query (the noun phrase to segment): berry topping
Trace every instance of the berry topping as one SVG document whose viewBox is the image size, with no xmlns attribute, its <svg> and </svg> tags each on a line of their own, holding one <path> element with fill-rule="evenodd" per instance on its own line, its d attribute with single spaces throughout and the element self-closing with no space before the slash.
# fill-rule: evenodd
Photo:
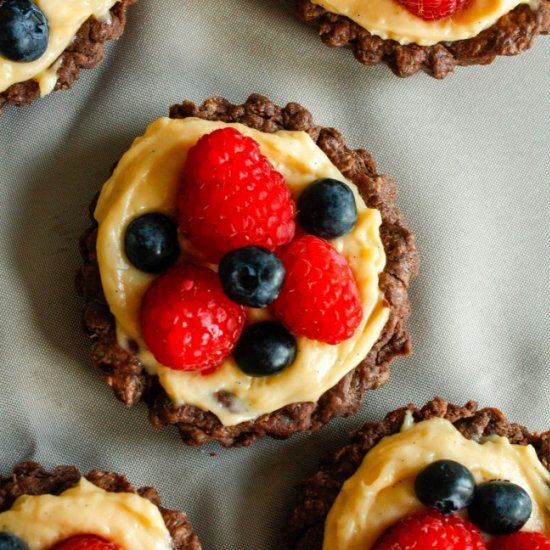
<svg viewBox="0 0 550 550">
<path fill-rule="evenodd" d="M 95 535 L 77 535 L 55 545 L 51 550 L 119 550 L 119 547 L 115 544 Z"/>
<path fill-rule="evenodd" d="M 426 467 L 417 477 L 415 481 L 415 491 L 418 498 L 424 505 L 434 508 L 445 515 L 454 512 L 466 507 L 472 502 L 475 488 L 475 481 L 472 474 L 468 468 L 452 460 L 439 460 Z"/>
<path fill-rule="evenodd" d="M 531 516 L 532 508 L 532 502 L 527 492 L 518 485 L 505 481 L 494 480 L 480 484 L 476 487 L 473 501 L 469 508 L 469 516 L 472 522 L 485 532 L 492 535 L 499 535 L 510 534 L 521 529 Z"/>
<path fill-rule="evenodd" d="M 216 262 L 226 253 L 234 249 L 250 245 L 261 246 L 272 251 L 278 246 L 289 243 L 294 235 L 296 206 L 282 175 L 275 170 L 266 157 L 261 154 L 258 143 L 230 127 L 217 130 L 204 136 L 189 151 L 183 174 L 183 181 L 179 198 L 179 222 L 183 235 L 189 239 L 190 243 L 208 259 Z"/>
<path fill-rule="evenodd" d="M 207 268 L 188 265 L 177 265 L 155 280 L 144 296 L 141 313 L 141 323 L 143 336 L 148 347 L 159 363 L 177 370 L 200 370 L 218 365 L 233 349 L 244 327 L 246 316 L 244 308 L 228 299 L 223 292 L 217 275 Z"/>
<path fill-rule="evenodd" d="M 44 54 L 48 46 L 49 32 L 47 20 L 41 9 L 31 0 L 4 0 L 0 5 L 0 55 L 12 61 L 30 62 L 38 59 Z"/>
<path fill-rule="evenodd" d="M 456 515 L 442 515 L 434 509 L 426 513 L 407 517 L 397 522 L 375 543 L 373 550 L 486 550 L 486 545 L 478 529 L 469 522 Z"/>
<path fill-rule="evenodd" d="M 250 246 L 238 249 L 228 253 L 221 260 L 218 271 L 223 289 L 232 300 L 243 305 L 256 308 L 265 307 L 273 302 L 277 297 L 284 281 L 285 271 L 281 261 L 271 252 L 267 249 L 255 246 Z"/>
<path fill-rule="evenodd" d="M 415 16 L 427 21 L 434 21 L 443 19 L 453 15 L 467 6 L 472 0 L 396 0 Z"/>
<path fill-rule="evenodd" d="M 349 338 L 354 334 L 362 319 L 363 313 L 356 282 L 346 259 L 327 242 L 314 236 L 307 235 L 298 239 L 279 254 L 286 271 L 286 278 L 278 298 L 274 303 L 274 314 L 295 334 L 331 344 L 337 344 Z"/>
<path fill-rule="evenodd" d="M 160 273 L 172 265 L 176 260 L 179 254 L 179 247 L 176 223 L 168 216 L 158 213 L 149 213 L 131 221 L 126 231 L 124 240 L 125 252 L 131 263 L 140 270 L 149 273 Z"/>
<path fill-rule="evenodd" d="M 489 550 L 550 550 L 550 539 L 541 533 L 522 531 L 510 535 L 504 536 L 494 537 L 489 544 Z"/>
<path fill-rule="evenodd" d="M 0 550 L 28 550 L 27 544 L 18 537 L 14 535 L 4 532 L 0 532 Z"/>
<path fill-rule="evenodd" d="M 234 351 L 234 357 L 237 364 L 245 373 L 251 376 L 263 376 L 275 374 L 285 369 L 294 361 L 297 351 L 296 339 L 288 330 L 277 322 L 267 321 L 246 326 L 240 339 Z"/>
<path fill-rule="evenodd" d="M 357 210 L 354 196 L 350 188 L 344 183 L 337 180 L 327 178 L 318 180 L 304 190 L 297 202 L 298 212 L 297 221 L 306 232 L 327 239 L 332 239 L 343 236 L 350 232 L 357 222 Z"/>
</svg>

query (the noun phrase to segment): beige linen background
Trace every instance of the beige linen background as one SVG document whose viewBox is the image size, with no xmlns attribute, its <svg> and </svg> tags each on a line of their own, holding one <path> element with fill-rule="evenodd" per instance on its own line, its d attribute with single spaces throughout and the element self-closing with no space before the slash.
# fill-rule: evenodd
<svg viewBox="0 0 550 550">
<path fill-rule="evenodd" d="M 463 69 L 441 83 L 421 74 L 406 80 L 397 79 L 386 67 L 366 68 L 355 62 L 350 52 L 323 47 L 314 31 L 294 19 L 292 1 L 248 0 L 140 0 L 131 11 L 126 32 L 99 69 L 85 73 L 72 91 L 54 94 L 26 109 L 7 108 L 0 118 L 0 470 L 4 475 L 20 459 L 36 459 L 46 464 L 73 463 L 86 471 L 94 467 L 125 472 L 136 485 L 156 485 L 166 505 L 187 511 L 207 550 L 274 550 L 282 547 L 279 535 L 292 504 L 294 484 L 314 471 L 320 454 L 344 442 L 346 433 L 409 401 L 421 404 L 438 393 L 457 403 L 476 398 L 483 405 L 499 406 L 513 419 L 539 431 L 550 427 L 549 357 L 550 353 L 550 100 L 550 38 L 541 37 L 531 52 L 489 66 Z M 367 395 L 365 406 L 355 418 L 335 421 L 316 434 L 297 436 L 285 442 L 266 439 L 246 449 L 226 450 L 214 444 L 201 448 L 184 447 L 173 430 L 157 431 L 149 426 L 143 405 L 126 411 L 90 365 L 88 342 L 80 330 L 80 301 L 73 289 L 73 275 L 80 262 L 76 240 L 88 223 L 87 205 L 108 175 L 110 167 L 151 120 L 167 114 L 168 105 L 188 98 L 197 102 L 217 93 L 239 103 L 253 92 L 265 93 L 281 104 L 295 100 L 310 108 L 319 124 L 340 128 L 352 146 L 368 148 L 376 157 L 381 172 L 389 173 L 400 186 L 399 204 L 417 235 L 423 266 L 411 289 L 413 313 L 410 323 L 416 355 L 395 362 L 387 387 Z"/>
</svg>

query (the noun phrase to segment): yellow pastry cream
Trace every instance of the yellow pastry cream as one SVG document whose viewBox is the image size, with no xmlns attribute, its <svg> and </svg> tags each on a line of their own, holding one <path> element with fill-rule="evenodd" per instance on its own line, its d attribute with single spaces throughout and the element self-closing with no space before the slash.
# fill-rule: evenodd
<svg viewBox="0 0 550 550">
<path fill-rule="evenodd" d="M 362 361 L 378 338 L 388 318 L 389 312 L 378 284 L 379 274 L 385 266 L 385 255 L 379 232 L 381 217 L 378 210 L 367 208 L 355 185 L 346 179 L 305 132 L 280 131 L 272 134 L 260 132 L 239 124 L 228 124 L 191 118 L 180 120 L 162 118 L 151 124 L 144 135 L 136 139 L 129 151 L 122 157 L 112 176 L 103 187 L 95 212 L 99 227 L 97 243 L 97 254 L 102 284 L 108 304 L 115 318 L 119 344 L 126 349 L 132 350 L 131 340 L 139 344 L 139 360 L 150 373 L 158 375 L 160 383 L 175 404 L 189 404 L 214 413 L 224 425 L 233 425 L 276 410 L 291 403 L 316 400 Z M 290 367 L 276 375 L 256 378 L 247 375 L 238 368 L 231 357 L 224 360 L 220 368 L 213 374 L 177 371 L 160 365 L 147 349 L 142 337 L 139 318 L 142 298 L 155 277 L 139 271 L 131 265 L 125 255 L 123 241 L 126 228 L 132 219 L 149 212 L 162 212 L 175 218 L 178 189 L 188 150 L 204 135 L 225 126 L 232 126 L 259 143 L 261 151 L 284 177 L 295 198 L 316 179 L 327 177 L 345 181 L 354 192 L 358 213 L 358 222 L 350 233 L 331 242 L 347 260 L 355 277 L 364 314 L 362 322 L 352 337 L 336 346 L 299 337 L 297 358 Z M 269 310 L 249 309 L 249 323 L 270 317 Z M 231 395 L 230 406 L 224 405 L 219 398 L 219 392 Z"/>
<path fill-rule="evenodd" d="M 93 534 L 115 543 L 122 550 L 171 550 L 172 544 L 171 537 L 158 508 L 148 500 L 136 494 L 106 492 L 82 477 L 77 485 L 57 496 L 52 495 L 24 496 L 19 497 L 8 511 L 0 513 L 0 532 L 4 531 L 14 535 L 25 541 L 30 550 L 48 550 L 54 545 L 73 536 L 81 534 Z"/>
<path fill-rule="evenodd" d="M 451 16 L 437 21 L 426 21 L 414 15 L 395 0 L 311 0 L 314 4 L 318 4 L 329 12 L 345 16 L 352 20 L 372 34 L 385 39 L 392 39 L 403 45 L 412 43 L 422 46 L 430 46 L 443 41 L 455 41 L 471 38 L 496 23 L 498 19 L 512 10 L 521 3 L 531 4 L 534 9 L 538 4 L 538 0 L 474 0 Z"/>
<path fill-rule="evenodd" d="M 46 52 L 37 60 L 30 62 L 17 62 L 6 59 L 0 56 L 0 92 L 4 91 L 12 85 L 29 80 L 34 80 L 38 82 L 42 97 L 54 90 L 57 80 L 57 71 L 60 65 L 60 57 L 63 52 L 71 43 L 82 25 L 89 17 L 93 16 L 98 19 L 108 18 L 110 9 L 116 4 L 118 0 L 35 0 L 36 5 L 43 11 L 47 19 L 49 28 L 49 40 Z"/>
<path fill-rule="evenodd" d="M 511 481 L 526 490 L 532 499 L 533 509 L 531 517 L 523 529 L 550 534 L 550 474 L 539 460 L 534 447 L 511 444 L 506 437 L 490 436 L 478 443 L 467 439 L 448 421 L 440 418 L 434 418 L 416 423 L 409 417 L 400 433 L 383 438 L 374 448 L 367 453 L 356 473 L 345 482 L 327 517 L 325 529 L 324 550 L 368 550 L 386 529 L 400 519 L 424 508 L 415 495 L 414 484 L 416 476 L 428 465 L 438 460 L 447 459 L 456 461 L 470 469 L 477 483 L 497 479 Z"/>
</svg>

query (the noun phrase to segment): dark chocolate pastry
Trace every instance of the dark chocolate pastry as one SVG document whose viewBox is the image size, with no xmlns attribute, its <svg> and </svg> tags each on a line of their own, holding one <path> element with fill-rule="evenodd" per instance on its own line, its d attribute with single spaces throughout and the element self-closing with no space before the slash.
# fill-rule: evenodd
<svg viewBox="0 0 550 550">
<path fill-rule="evenodd" d="M 408 228 L 404 218 L 395 205 L 396 189 L 394 182 L 387 176 L 378 174 L 373 157 L 365 149 L 349 150 L 338 130 L 316 126 L 309 111 L 293 102 L 282 108 L 261 95 L 253 95 L 242 105 L 234 105 L 220 97 L 211 98 L 199 106 L 187 101 L 170 109 L 170 118 L 196 117 L 210 121 L 238 122 L 266 133 L 282 130 L 306 131 L 344 176 L 356 184 L 367 206 L 380 210 L 382 221 L 380 232 L 386 255 L 386 265 L 379 277 L 379 284 L 390 311 L 388 320 L 375 344 L 362 362 L 315 402 L 303 402 L 290 404 L 278 410 L 238 424 L 225 426 L 214 414 L 191 405 L 178 405 L 169 398 L 156 377 L 149 374 L 132 351 L 124 350 L 117 342 L 114 319 L 105 300 L 101 284 L 96 254 L 97 224 L 95 220 L 82 237 L 80 244 L 84 264 L 78 272 L 76 282 L 79 293 L 85 298 L 84 329 L 92 338 L 92 360 L 119 400 L 128 406 L 144 401 L 148 404 L 151 423 L 158 427 L 171 425 L 176 427 L 185 443 L 195 446 L 215 439 L 225 446 L 244 446 L 265 435 L 284 439 L 298 432 L 318 429 L 334 417 L 352 415 L 360 406 L 365 390 L 378 388 L 388 380 L 389 364 L 395 356 L 411 354 L 410 338 L 404 324 L 411 311 L 407 291 L 410 280 L 417 274 L 419 260 L 414 237 Z M 231 396 L 219 391 L 218 400 L 231 406 Z"/>
<path fill-rule="evenodd" d="M 65 90 L 70 88 L 79 77 L 81 69 L 91 69 L 101 62 L 105 55 L 104 46 L 107 41 L 117 39 L 122 35 L 126 22 L 126 13 L 128 6 L 135 2 L 135 0 L 119 0 L 111 9 L 107 18 L 97 19 L 92 16 L 81 26 L 73 40 L 61 55 L 57 72 L 57 80 L 54 90 Z M 4 105 L 24 106 L 39 98 L 41 94 L 39 85 L 36 80 L 30 79 L 25 81 L 13 84 L 5 90 L 0 92 L 0 111 Z M 0 49 L 0 57 L 3 53 Z"/>
<path fill-rule="evenodd" d="M 509 56 L 518 54 L 530 48 L 539 34 L 548 34 L 550 30 L 550 0 L 541 0 L 537 9 L 533 9 L 527 4 L 521 4 L 499 19 L 491 26 L 472 38 L 447 42 L 443 41 L 430 46 L 423 46 L 412 43 L 403 45 L 394 40 L 384 39 L 371 33 L 347 17 L 327 11 L 323 7 L 308 0 L 297 0 L 297 13 L 302 20 L 318 28 L 321 39 L 326 45 L 334 47 L 345 47 L 351 49 L 357 60 L 366 65 L 375 65 L 382 62 L 386 63 L 397 76 L 404 77 L 410 76 L 421 70 L 438 79 L 444 78 L 454 71 L 455 66 L 480 65 L 490 64 L 498 55 Z"/>
<path fill-rule="evenodd" d="M 288 548 L 295 550 L 321 550 L 323 546 L 324 531 L 326 518 L 346 480 L 355 474 L 366 454 L 378 444 L 383 438 L 400 432 L 407 413 L 411 412 L 415 422 L 436 418 L 447 419 L 465 438 L 476 441 L 491 434 L 506 437 L 512 444 L 533 445 L 541 462 L 546 469 L 550 470 L 550 432 L 532 434 L 524 427 L 508 421 L 501 411 L 492 407 L 478 410 L 476 402 L 470 401 L 463 406 L 453 405 L 440 398 L 436 398 L 419 409 L 411 404 L 389 413 L 382 421 L 369 423 L 351 435 L 350 443 L 328 455 L 321 461 L 319 471 L 298 486 L 296 503 L 285 534 Z"/>
<path fill-rule="evenodd" d="M 83 475 L 75 466 L 59 466 L 51 471 L 46 471 L 39 463 L 27 461 L 17 464 L 10 475 L 5 477 L 0 476 L 0 513 L 9 510 L 17 498 L 26 495 L 58 495 L 76 486 Z M 151 487 L 135 488 L 125 476 L 116 473 L 97 470 L 93 470 L 84 477 L 91 483 L 104 490 L 111 493 L 134 493 L 150 501 L 159 509 L 167 529 L 171 537 L 174 550 L 200 550 L 201 546 L 197 536 L 193 531 L 191 524 L 184 512 L 174 511 L 162 507 L 157 490 Z M 78 525 L 74 530 L 78 534 Z"/>
</svg>

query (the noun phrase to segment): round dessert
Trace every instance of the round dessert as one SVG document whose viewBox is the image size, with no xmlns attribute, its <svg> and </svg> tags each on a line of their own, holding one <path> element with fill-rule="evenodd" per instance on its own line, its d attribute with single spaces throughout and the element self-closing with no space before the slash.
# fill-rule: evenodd
<svg viewBox="0 0 550 550">
<path fill-rule="evenodd" d="M 410 405 L 389 413 L 382 422 L 369 423 L 352 435 L 350 443 L 324 459 L 318 472 L 299 486 L 298 498 L 286 535 L 289 549 L 350 549 L 399 550 L 426 548 L 453 550 L 498 550 L 515 549 L 544 550 L 550 547 L 550 432 L 531 434 L 524 427 L 509 422 L 499 410 L 492 408 L 479 409 L 471 400 L 462 407 L 453 405 L 437 397 L 420 409 Z"/>
<path fill-rule="evenodd" d="M 84 477 L 74 466 L 59 466 L 50 472 L 35 462 L 23 462 L 16 465 L 11 476 L 0 477 L 0 549 L 7 550 L 200 550 L 201 546 L 185 513 L 162 508 L 156 489 L 149 487 L 137 489 L 123 476 L 116 473 L 94 470 Z"/>
<path fill-rule="evenodd" d="M 548 34 L 550 30 L 550 0 L 322 0 L 297 0 L 298 14 L 301 19 L 319 28 L 321 38 L 326 45 L 350 48 L 358 61 L 367 65 L 373 65 L 384 62 L 400 77 L 407 77 L 421 70 L 439 79 L 445 78 L 457 66 L 491 63 L 498 55 L 516 55 L 530 48 L 539 34 Z"/>
<path fill-rule="evenodd" d="M 390 360 L 412 351 L 404 322 L 410 311 L 407 288 L 419 265 L 413 237 L 395 204 L 395 184 L 386 176 L 378 175 L 374 161 L 365 150 L 349 150 L 338 131 L 315 125 L 308 111 L 294 103 L 280 109 L 264 96 L 252 95 L 244 105 L 233 105 L 223 98 L 211 98 L 199 107 L 189 101 L 171 108 L 171 117 L 155 121 L 123 156 L 92 207 L 92 225 L 80 240 L 84 264 L 77 274 L 77 289 L 85 297 L 84 326 L 93 339 L 92 360 L 121 401 L 128 405 L 146 401 L 153 426 L 175 425 L 185 443 L 197 445 L 214 439 L 226 446 L 246 445 L 262 435 L 285 438 L 297 432 L 317 429 L 334 417 L 352 414 L 360 405 L 364 390 L 377 388 L 388 379 Z"/>
<path fill-rule="evenodd" d="M 80 70 L 93 68 L 104 58 L 104 42 L 120 37 L 124 29 L 127 7 L 136 0 L 73 0 L 69 3 L 64 0 L 1 0 L 0 5 L 0 110 L 5 105 L 23 106 L 55 90 L 69 89 L 79 77 Z"/>
</svg>

